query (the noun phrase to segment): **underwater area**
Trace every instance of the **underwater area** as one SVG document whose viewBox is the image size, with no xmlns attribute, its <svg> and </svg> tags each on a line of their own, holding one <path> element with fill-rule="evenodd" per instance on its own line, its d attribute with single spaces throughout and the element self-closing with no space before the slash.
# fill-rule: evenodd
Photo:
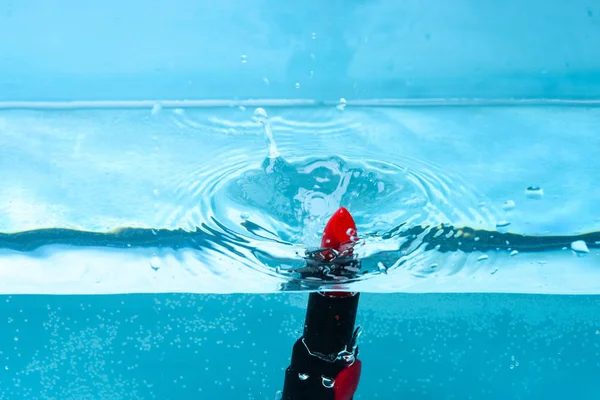
<svg viewBox="0 0 600 400">
<path fill-rule="evenodd" d="M 389 0 L 291 4 L 265 0 L 243 2 L 88 2 L 27 0 L 0 4 L 0 204 L 0 399 L 279 399 L 294 343 L 302 333 L 309 292 L 360 291 L 357 317 L 362 373 L 355 399 L 490 399 L 561 398 L 596 399 L 600 384 L 600 194 L 595 178 L 600 175 L 600 54 L 600 9 L 582 1 L 545 3 L 452 1 L 396 2 Z M 357 226 L 351 267 L 314 269 L 324 227 L 339 206 L 351 211 Z M 333 262 L 346 258 L 333 251 Z"/>
</svg>

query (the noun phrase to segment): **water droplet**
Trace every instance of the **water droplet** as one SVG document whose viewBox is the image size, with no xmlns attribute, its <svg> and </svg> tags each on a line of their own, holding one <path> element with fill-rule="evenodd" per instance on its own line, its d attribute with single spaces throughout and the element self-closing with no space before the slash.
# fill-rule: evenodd
<svg viewBox="0 0 600 400">
<path fill-rule="evenodd" d="M 526 198 L 527 197 L 533 199 L 540 199 L 542 198 L 544 193 L 542 189 L 540 187 L 536 186 L 529 186 L 525 191 Z"/>
<path fill-rule="evenodd" d="M 516 250 L 514 250 L 510 252 L 510 256 L 514 256 L 518 254 L 519 252 Z"/>
<path fill-rule="evenodd" d="M 377 264 L 379 272 L 382 273 L 387 274 L 388 269 L 380 260 Z"/>
<path fill-rule="evenodd" d="M 155 105 L 154 103 L 151 113 L 152 115 L 156 115 L 160 113 L 161 112 L 163 107 L 162 106 L 160 103 L 156 103 Z"/>
<path fill-rule="evenodd" d="M 356 233 L 354 229 L 353 228 L 349 228 L 346 232 L 347 235 L 351 237 L 355 236 L 355 232 Z"/>
<path fill-rule="evenodd" d="M 247 55 L 243 54 L 245 55 L 241 55 L 241 62 L 243 63 L 247 63 Z"/>
<path fill-rule="evenodd" d="M 584 254 L 589 253 L 589 250 L 584 240 L 579 240 L 571 243 L 571 249 L 576 253 L 580 254 Z"/>
<path fill-rule="evenodd" d="M 489 258 L 488 255 L 484 255 L 480 256 L 477 260 L 477 261 L 481 262 L 479 261 L 484 261 L 488 259 Z"/>
<path fill-rule="evenodd" d="M 295 88 L 298 89 L 300 88 L 300 83 L 298 82 L 295 83 Z"/>
<path fill-rule="evenodd" d="M 260 108 L 256 108 L 254 112 L 254 117 L 260 122 L 264 122 L 268 117 L 267 113 L 264 109 L 259 107 Z"/>
<path fill-rule="evenodd" d="M 514 201 L 512 200 L 508 200 L 506 201 L 505 201 L 502 207 L 505 211 L 508 211 L 514 209 L 516 205 Z"/>
<path fill-rule="evenodd" d="M 333 387 L 335 383 L 334 379 L 323 376 L 322 377 L 322 383 L 325 388 L 333 388 Z"/>
<path fill-rule="evenodd" d="M 299 379 L 303 381 L 307 380 L 309 377 L 309 375 L 304 373 L 299 373 L 298 376 Z"/>
<path fill-rule="evenodd" d="M 153 255 L 151 259 L 150 264 L 151 268 L 155 271 L 158 271 L 160 267 L 160 259 L 158 256 L 154 255 Z"/>
<path fill-rule="evenodd" d="M 339 101 L 339 103 L 336 107 L 339 111 L 343 111 L 345 108 L 347 104 L 347 102 L 345 98 L 341 98 Z"/>
</svg>

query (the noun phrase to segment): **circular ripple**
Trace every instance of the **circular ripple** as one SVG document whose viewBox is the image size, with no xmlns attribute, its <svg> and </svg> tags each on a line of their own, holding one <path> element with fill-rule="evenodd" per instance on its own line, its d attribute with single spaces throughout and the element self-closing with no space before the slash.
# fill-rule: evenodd
<svg viewBox="0 0 600 400">
<path fill-rule="evenodd" d="M 417 264 L 429 266 L 428 256 L 418 240 L 406 245 L 406 235 L 398 234 L 420 226 L 424 230 L 442 224 L 488 229 L 493 229 L 496 219 L 495 211 L 482 206 L 480 196 L 458 176 L 449 173 L 433 164 L 405 157 L 395 157 L 394 162 L 384 161 L 367 154 L 356 157 L 289 157 L 264 158 L 261 165 L 251 161 L 256 155 L 249 156 L 247 150 L 237 149 L 222 153 L 220 164 L 206 165 L 184 179 L 178 187 L 178 208 L 168 216 L 169 224 L 188 230 L 202 230 L 227 234 L 232 246 L 238 245 L 246 249 L 247 264 L 268 273 L 302 265 L 306 250 L 318 248 L 323 227 L 331 215 L 341 206 L 348 208 L 354 217 L 361 240 L 355 253 L 365 261 L 366 271 L 380 273 L 396 267 L 411 269 Z M 244 121 L 239 124 L 245 130 L 262 132 L 261 124 Z M 319 125 L 300 124 L 299 129 L 319 132 Z M 281 118 L 276 133 L 292 130 Z M 228 129 L 237 129 L 234 123 L 228 122 Z M 328 131 L 335 128 L 327 125 Z"/>
</svg>

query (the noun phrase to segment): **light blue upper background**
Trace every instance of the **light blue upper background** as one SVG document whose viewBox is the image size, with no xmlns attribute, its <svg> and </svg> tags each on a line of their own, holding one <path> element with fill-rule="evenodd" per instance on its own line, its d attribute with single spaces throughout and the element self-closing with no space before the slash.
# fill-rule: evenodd
<svg viewBox="0 0 600 400">
<path fill-rule="evenodd" d="M 287 98 L 337 99 L 450 97 L 517 98 L 598 98 L 600 93 L 600 6 L 597 0 L 402 0 L 344 0 L 291 2 L 278 0 L 160 1 L 118 0 L 0 0 L 0 100 L 85 100 Z"/>
</svg>

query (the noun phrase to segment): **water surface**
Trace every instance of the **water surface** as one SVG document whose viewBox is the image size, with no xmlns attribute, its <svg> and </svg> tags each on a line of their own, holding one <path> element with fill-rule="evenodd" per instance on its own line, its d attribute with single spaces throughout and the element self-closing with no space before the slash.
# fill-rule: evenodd
<svg viewBox="0 0 600 400">
<path fill-rule="evenodd" d="M 592 217 L 600 202 L 594 178 L 600 171 L 595 151 L 600 144 L 594 130 L 600 121 L 599 107 L 546 105 L 370 107 L 343 103 L 335 105 L 295 107 L 273 106 L 255 116 L 256 106 L 176 108 L 158 105 L 139 108 L 4 108 L 0 113 L 0 172 L 4 179 L 0 191 L 0 291 L 4 293 L 103 293 L 184 291 L 198 293 L 261 292 L 321 289 L 331 282 L 299 280 L 294 271 L 306 264 L 306 252 L 317 248 L 324 223 L 339 206 L 347 207 L 355 217 L 361 239 L 356 249 L 364 275 L 341 284 L 355 290 L 379 292 L 445 292 L 600 293 L 598 235 L 576 236 L 599 230 L 600 219 Z M 573 252 L 572 241 L 584 238 L 589 253 Z M 448 240 L 439 242 L 441 232 Z"/>
</svg>

